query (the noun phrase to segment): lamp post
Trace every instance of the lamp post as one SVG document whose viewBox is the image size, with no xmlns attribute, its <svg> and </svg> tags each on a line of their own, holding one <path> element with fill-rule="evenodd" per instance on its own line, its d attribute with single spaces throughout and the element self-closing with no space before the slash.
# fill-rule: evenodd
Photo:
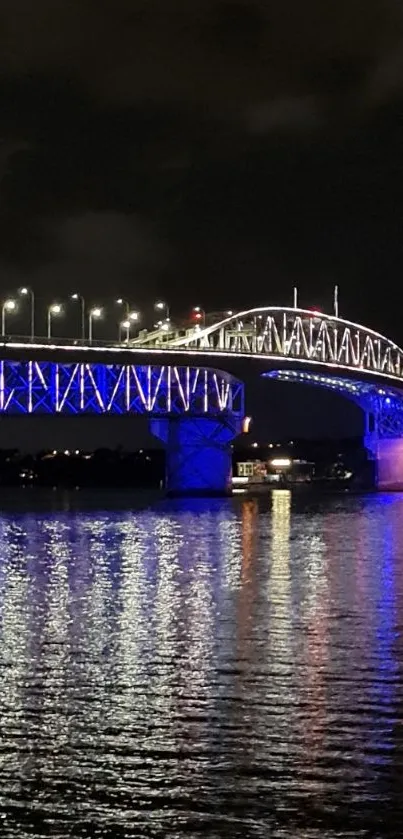
<svg viewBox="0 0 403 839">
<path fill-rule="evenodd" d="M 89 343 L 92 344 L 93 330 L 93 320 L 102 318 L 102 308 L 98 307 L 94 307 L 89 311 L 88 320 L 88 331 Z"/>
<path fill-rule="evenodd" d="M 170 305 L 165 302 L 160 300 L 161 301 L 157 301 L 154 305 L 155 310 L 160 311 L 165 311 L 166 317 L 166 321 L 169 322 L 170 318 L 170 311 L 169 306 Z"/>
<path fill-rule="evenodd" d="M 126 321 L 129 317 L 130 306 L 128 301 L 127 301 L 121 297 L 115 300 L 116 304 L 124 307 L 125 315 L 125 317 Z"/>
<path fill-rule="evenodd" d="M 129 312 L 128 317 L 123 321 L 119 325 L 118 339 L 120 343 L 122 340 L 122 329 L 126 330 L 126 341 L 128 344 L 130 337 L 130 330 L 133 324 L 139 320 L 140 315 L 138 311 Z"/>
<path fill-rule="evenodd" d="M 15 311 L 16 307 L 16 302 L 12 299 L 8 299 L 2 303 L 2 307 L 1 330 L 2 337 L 6 336 L 5 335 L 6 315 L 7 312 L 11 312 Z"/>
<path fill-rule="evenodd" d="M 131 323 L 133 323 L 129 320 L 123 320 L 119 325 L 119 338 L 118 336 L 119 343 L 122 343 L 122 330 L 125 330 L 126 334 L 126 338 L 125 339 L 126 343 L 128 343 L 130 338 L 130 333 Z"/>
<path fill-rule="evenodd" d="M 85 338 L 85 300 L 83 296 L 79 293 L 76 292 L 71 295 L 71 300 L 80 302 L 81 308 L 81 337 L 83 341 Z"/>
<path fill-rule="evenodd" d="M 31 340 L 34 341 L 35 337 L 35 297 L 34 293 L 32 289 L 28 287 L 23 287 L 19 289 L 19 295 L 30 297 L 31 308 L 30 321 L 30 330 Z"/>
<path fill-rule="evenodd" d="M 62 314 L 63 310 L 61 305 L 57 303 L 54 303 L 48 306 L 47 313 L 47 338 L 49 339 L 51 338 L 51 334 L 52 316 L 58 316 Z"/>
</svg>

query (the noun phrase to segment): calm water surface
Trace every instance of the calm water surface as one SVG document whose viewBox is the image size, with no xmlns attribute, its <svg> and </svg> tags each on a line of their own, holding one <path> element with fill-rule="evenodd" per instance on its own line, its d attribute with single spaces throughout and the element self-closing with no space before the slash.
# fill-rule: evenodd
<svg viewBox="0 0 403 839">
<path fill-rule="evenodd" d="M 65 497 L 60 504 L 23 507 L 21 502 L 3 507 L 0 522 L 0 837 L 9 837 L 255 837 L 291 839 L 335 839 L 339 837 L 403 837 L 403 495 L 294 499 L 287 491 L 274 491 L 268 498 L 181 502 L 157 501 L 148 508 L 93 499 L 91 507 Z"/>
</svg>

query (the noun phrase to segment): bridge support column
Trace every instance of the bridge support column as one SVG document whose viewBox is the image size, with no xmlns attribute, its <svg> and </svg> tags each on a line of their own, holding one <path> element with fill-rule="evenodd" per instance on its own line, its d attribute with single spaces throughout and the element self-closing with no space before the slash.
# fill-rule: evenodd
<svg viewBox="0 0 403 839">
<path fill-rule="evenodd" d="M 372 408 L 366 409 L 366 422 L 365 445 L 376 462 L 375 477 L 375 487 L 380 491 L 403 491 L 403 400 L 400 394 L 382 394 L 378 392 L 377 399 L 373 400 Z"/>
<path fill-rule="evenodd" d="M 399 438 L 382 438 L 375 441 L 371 441 L 371 446 L 366 445 L 370 450 L 376 462 L 375 477 L 375 481 L 376 489 L 380 491 L 403 491 L 403 437 Z"/>
<path fill-rule="evenodd" d="M 167 493 L 172 496 L 218 496 L 231 494 L 232 458 L 231 441 L 241 432 L 240 421 L 233 417 L 178 417 L 150 420 L 150 431 L 166 444 L 166 485 Z"/>
</svg>

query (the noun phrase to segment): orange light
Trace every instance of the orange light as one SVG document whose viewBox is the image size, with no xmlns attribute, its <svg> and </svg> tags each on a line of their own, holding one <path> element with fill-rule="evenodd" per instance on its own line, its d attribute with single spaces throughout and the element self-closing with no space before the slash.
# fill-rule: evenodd
<svg viewBox="0 0 403 839">
<path fill-rule="evenodd" d="M 252 417 L 248 416 L 245 416 L 243 420 L 242 427 L 242 433 L 249 433 L 250 427 L 252 421 Z"/>
</svg>

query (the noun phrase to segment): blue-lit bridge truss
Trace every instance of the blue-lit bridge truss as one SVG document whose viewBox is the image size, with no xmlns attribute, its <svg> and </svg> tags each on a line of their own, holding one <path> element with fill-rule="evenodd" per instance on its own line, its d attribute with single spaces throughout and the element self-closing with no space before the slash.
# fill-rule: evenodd
<svg viewBox="0 0 403 839">
<path fill-rule="evenodd" d="M 297 384 L 305 384 L 336 392 L 357 404 L 363 411 L 368 421 L 372 417 L 372 430 L 380 438 L 403 438 L 403 391 L 396 388 L 357 379 L 349 379 L 334 375 L 288 370 L 273 370 L 263 375 L 269 378 Z"/>
<path fill-rule="evenodd" d="M 213 415 L 230 414 L 243 417 L 243 384 L 228 373 L 207 368 L 126 364 L 80 363 L 67 363 L 1 360 L 0 365 L 0 412 L 7 414 L 123 414 L 128 413 L 158 416 L 169 415 Z"/>
</svg>

